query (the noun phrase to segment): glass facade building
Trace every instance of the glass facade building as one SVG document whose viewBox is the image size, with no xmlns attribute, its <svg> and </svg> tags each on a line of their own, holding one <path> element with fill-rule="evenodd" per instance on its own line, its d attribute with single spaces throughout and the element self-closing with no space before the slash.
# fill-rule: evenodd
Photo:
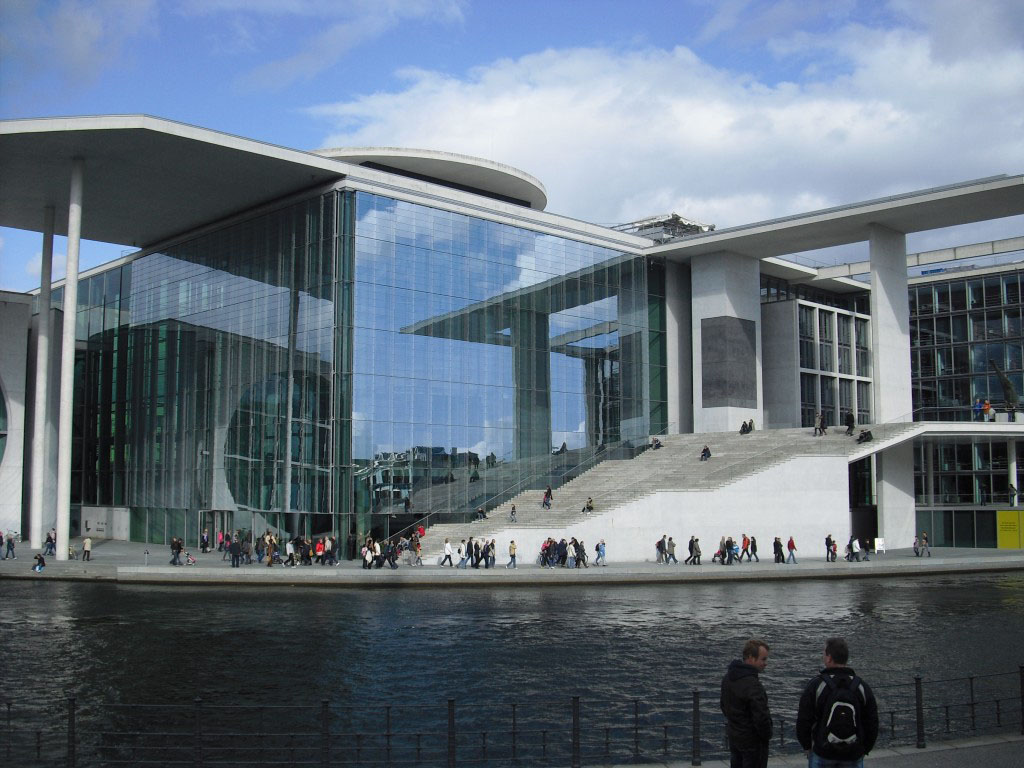
<svg viewBox="0 0 1024 768">
<path fill-rule="evenodd" d="M 969 421 L 977 417 L 972 403 L 988 400 L 998 413 L 1007 410 L 1002 376 L 1019 393 L 1024 391 L 1024 336 L 1021 323 L 1022 304 L 1020 282 L 1024 274 L 1018 265 L 985 272 L 920 278 L 909 286 L 911 361 L 915 420 Z M 938 546 L 996 547 L 996 507 L 1015 504 L 1016 497 L 1009 485 L 1020 487 L 1022 480 L 1019 463 L 1016 477 L 1011 477 L 1010 444 L 1005 439 L 987 440 L 950 438 L 918 440 L 914 447 L 915 491 L 917 506 L 917 529 L 929 531 L 930 540 Z M 1024 456 L 1024 441 L 1015 441 L 1016 456 Z"/>
<path fill-rule="evenodd" d="M 161 544 L 176 535 L 194 541 L 203 528 L 332 533 L 351 544 L 369 532 L 385 533 L 402 514 L 466 515 L 479 506 L 492 507 L 524 489 L 555 483 L 571 469 L 666 428 L 663 269 L 634 253 L 365 192 L 333 189 L 127 259 L 82 279 L 79 292 L 72 486 L 73 504 L 129 507 L 131 539 Z"/>
</svg>

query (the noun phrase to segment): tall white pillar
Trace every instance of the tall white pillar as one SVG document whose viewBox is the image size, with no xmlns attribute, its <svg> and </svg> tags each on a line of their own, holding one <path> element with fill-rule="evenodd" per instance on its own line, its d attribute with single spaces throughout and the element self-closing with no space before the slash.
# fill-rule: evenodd
<svg viewBox="0 0 1024 768">
<path fill-rule="evenodd" d="M 1010 438 L 1007 442 L 1008 468 L 1008 483 L 1017 489 L 1017 476 L 1018 472 L 1017 459 L 1017 447 L 1015 438 Z M 1010 494 L 1014 506 L 1019 505 L 1019 495 Z"/>
<path fill-rule="evenodd" d="M 665 269 L 666 337 L 666 363 L 669 434 L 693 433 L 692 329 L 689 270 L 686 265 L 667 261 Z"/>
<path fill-rule="evenodd" d="M 57 560 L 67 560 L 70 526 L 70 509 L 73 407 L 79 254 L 81 231 L 84 162 L 82 158 L 74 158 L 72 162 L 69 209 L 66 276 L 63 298 L 63 322 L 60 391 L 60 413 L 58 437 L 58 463 L 56 528 L 57 538 Z"/>
<path fill-rule="evenodd" d="M 44 208 L 44 227 L 41 263 L 41 288 L 38 301 L 39 313 L 35 364 L 36 374 L 34 392 L 34 402 L 30 486 L 29 523 L 29 546 L 33 549 L 41 549 L 43 540 L 42 523 L 46 457 L 46 437 L 49 430 L 47 417 L 49 372 L 49 347 L 53 243 L 55 212 L 53 205 Z"/>
<path fill-rule="evenodd" d="M 926 439 L 922 441 L 924 452 L 925 480 L 926 484 L 925 493 L 925 504 L 930 507 L 934 505 L 935 501 L 934 496 L 934 480 L 935 482 L 933 454 L 935 445 L 931 440 Z"/>
<path fill-rule="evenodd" d="M 869 230 L 869 254 L 871 269 L 871 287 L 870 306 L 871 312 L 873 403 L 873 422 L 912 421 L 912 407 L 910 357 L 908 285 L 906 262 L 906 239 L 904 234 L 880 225 L 870 225 Z"/>
<path fill-rule="evenodd" d="M 878 535 L 885 538 L 887 547 L 905 547 L 913 538 L 916 525 L 916 510 L 914 492 L 913 443 L 905 442 L 876 454 L 876 496 L 878 515 Z"/>
</svg>

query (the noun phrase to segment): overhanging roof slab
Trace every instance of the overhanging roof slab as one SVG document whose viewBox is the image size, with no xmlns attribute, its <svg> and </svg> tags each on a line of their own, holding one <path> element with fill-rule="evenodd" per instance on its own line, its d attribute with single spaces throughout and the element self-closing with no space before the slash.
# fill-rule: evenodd
<svg viewBox="0 0 1024 768">
<path fill-rule="evenodd" d="M 646 249 L 647 254 L 683 261 L 693 256 L 728 251 L 760 259 L 781 256 L 868 240 L 870 225 L 881 225 L 903 233 L 923 231 L 1024 214 L 1024 175 L 1007 176 L 1003 175 L 899 195 L 696 235 L 671 243 Z"/>
<path fill-rule="evenodd" d="M 153 244 L 267 202 L 339 180 L 352 166 L 316 155 L 144 115 L 131 115 L 0 121 L 0 226 L 42 232 L 45 206 L 55 207 L 55 233 L 66 235 L 72 158 L 84 159 L 82 238 L 136 247 Z"/>
</svg>

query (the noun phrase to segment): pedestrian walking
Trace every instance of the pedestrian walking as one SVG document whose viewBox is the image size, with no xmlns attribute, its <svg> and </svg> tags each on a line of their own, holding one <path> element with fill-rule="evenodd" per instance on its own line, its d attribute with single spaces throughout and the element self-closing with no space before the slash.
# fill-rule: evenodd
<svg viewBox="0 0 1024 768">
<path fill-rule="evenodd" d="M 670 560 L 674 563 L 678 564 L 675 554 L 676 545 L 672 537 L 668 537 L 667 550 L 666 564 L 668 564 Z"/>
<path fill-rule="evenodd" d="M 929 558 L 931 555 L 927 532 L 922 531 L 921 537 L 920 544 L 922 555 L 926 553 Z"/>
<path fill-rule="evenodd" d="M 788 556 L 786 562 L 787 563 L 797 564 L 795 553 L 797 550 L 794 539 L 791 535 L 787 543 Z"/>
<path fill-rule="evenodd" d="M 506 566 L 506 568 L 517 569 L 516 557 L 516 553 L 517 549 L 515 541 L 511 539 L 508 549 L 509 558 L 509 562 Z"/>
<path fill-rule="evenodd" d="M 92 541 L 91 537 L 87 537 L 83 541 L 83 561 L 91 561 Z"/>
</svg>

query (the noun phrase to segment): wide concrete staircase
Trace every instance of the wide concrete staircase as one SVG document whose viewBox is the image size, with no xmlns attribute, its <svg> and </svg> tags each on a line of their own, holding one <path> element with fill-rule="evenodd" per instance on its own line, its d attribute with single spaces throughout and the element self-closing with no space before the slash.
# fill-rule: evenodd
<svg viewBox="0 0 1024 768">
<path fill-rule="evenodd" d="M 605 460 L 554 491 L 554 501 L 551 510 L 542 509 L 543 488 L 525 490 L 488 513 L 488 519 L 464 523 L 444 523 L 431 526 L 424 540 L 424 562 L 434 562 L 442 552 L 445 538 L 449 538 L 454 549 L 463 538 L 490 539 L 497 531 L 510 528 L 509 512 L 514 503 L 517 509 L 516 528 L 538 528 L 557 533 L 592 515 L 608 512 L 621 505 L 660 491 L 714 490 L 801 456 L 851 456 L 864 448 L 854 437 L 845 436 L 843 427 L 831 427 L 826 436 L 814 437 L 810 428 L 762 430 L 744 436 L 733 432 L 671 435 L 660 438 L 664 447 L 658 450 L 648 450 L 630 460 Z M 878 446 L 898 440 L 915 429 L 915 422 L 870 427 Z M 706 443 L 712 450 L 712 458 L 705 462 L 699 461 L 699 454 Z M 588 513 L 583 509 L 589 496 L 594 500 L 594 510 Z"/>
</svg>

